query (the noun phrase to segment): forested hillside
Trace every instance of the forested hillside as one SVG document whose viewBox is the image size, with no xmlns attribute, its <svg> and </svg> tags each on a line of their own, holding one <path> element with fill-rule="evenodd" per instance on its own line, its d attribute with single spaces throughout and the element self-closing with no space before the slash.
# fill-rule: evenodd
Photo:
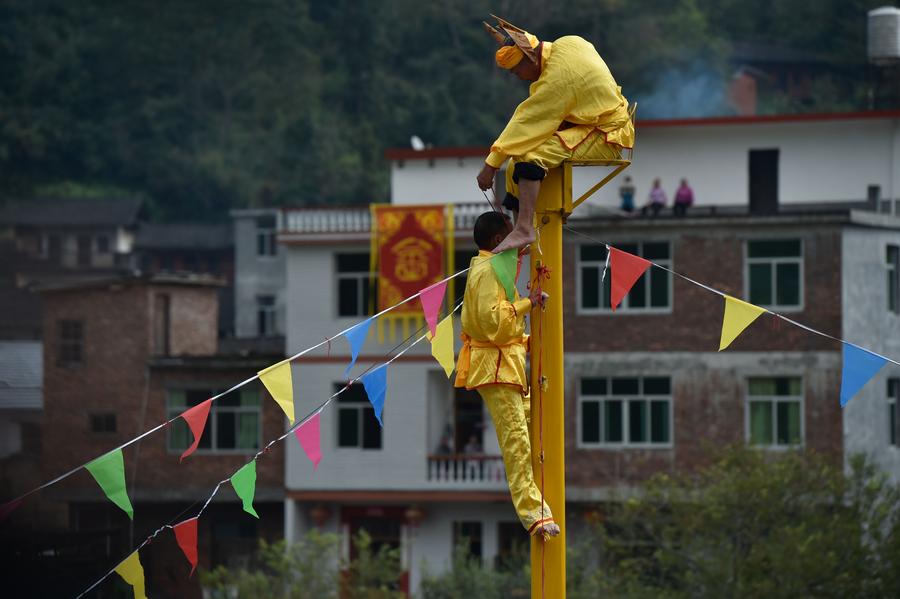
<svg viewBox="0 0 900 599">
<path fill-rule="evenodd" d="M 731 49 L 736 41 L 785 47 L 815 54 L 829 66 L 816 80 L 822 91 L 813 102 L 796 103 L 777 94 L 761 99 L 761 111 L 815 111 L 865 108 L 865 14 L 884 0 L 628 0 L 535 1 L 299 0 L 5 0 L 0 7 L 0 200 L 51 195 L 137 195 L 147 198 L 153 218 L 223 220 L 231 207 L 291 204 L 362 203 L 387 200 L 388 170 L 382 154 L 386 147 L 407 146 L 413 133 L 434 145 L 489 144 L 527 88 L 492 64 L 493 43 L 479 25 L 492 11 L 548 40 L 573 32 L 591 40 L 608 62 L 628 98 L 640 102 L 642 118 L 728 113 L 721 91 L 733 69 Z"/>
</svg>

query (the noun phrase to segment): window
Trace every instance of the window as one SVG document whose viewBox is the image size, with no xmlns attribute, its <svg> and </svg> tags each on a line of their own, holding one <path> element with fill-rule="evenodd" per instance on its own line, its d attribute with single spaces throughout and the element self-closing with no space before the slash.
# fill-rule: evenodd
<svg viewBox="0 0 900 599">
<path fill-rule="evenodd" d="M 455 252 L 454 259 L 455 271 L 458 271 L 469 268 L 470 263 L 472 258 L 478 254 L 477 250 L 462 250 Z M 454 279 L 454 289 L 455 299 L 454 306 L 463 300 L 468 274 L 468 272 L 459 276 Z"/>
<path fill-rule="evenodd" d="M 257 296 L 258 334 L 261 337 L 272 336 L 276 334 L 275 320 L 276 316 L 275 297 L 270 295 L 264 296 Z"/>
<path fill-rule="evenodd" d="M 117 429 L 116 422 L 116 413 L 96 413 L 89 416 L 90 424 L 90 429 L 92 433 L 115 433 Z"/>
<path fill-rule="evenodd" d="M 749 207 L 751 214 L 773 214 L 778 212 L 779 162 L 779 149 L 755 149 L 748 152 Z"/>
<path fill-rule="evenodd" d="M 258 256 L 275 256 L 277 252 L 276 225 L 276 219 L 274 215 L 260 216 L 256 219 L 257 235 L 257 250 Z"/>
<path fill-rule="evenodd" d="M 582 446 L 591 447 L 605 446 L 668 447 L 672 445 L 672 406 L 670 377 L 654 377 L 634 378 L 613 377 L 609 378 L 582 378 L 579 399 L 579 441 Z"/>
<path fill-rule="evenodd" d="M 98 254 L 108 254 L 110 251 L 110 241 L 108 235 L 100 235 L 96 237 L 96 246 Z"/>
<path fill-rule="evenodd" d="M 529 560 L 529 545 L 528 536 L 522 534 L 522 524 L 516 520 L 506 522 L 498 522 L 497 529 L 497 553 L 495 559 L 495 567 L 500 571 L 518 571 Z"/>
<path fill-rule="evenodd" d="M 209 417 L 198 447 L 198 451 L 217 452 L 250 453 L 259 449 L 261 437 L 260 395 L 258 389 L 244 388 L 228 394 L 212 402 Z M 195 406 L 220 392 L 212 389 L 181 389 L 169 391 L 167 399 L 168 418 L 174 418 L 187 409 Z M 174 453 L 181 453 L 193 443 L 193 435 L 184 420 L 179 418 L 168 427 L 168 450 Z"/>
<path fill-rule="evenodd" d="M 782 308 L 800 308 L 802 303 L 802 253 L 801 240 L 747 241 L 746 273 L 748 302 L 763 307 Z"/>
<path fill-rule="evenodd" d="M 362 384 L 354 384 L 338 396 L 338 447 L 345 448 L 376 449 L 382 449 L 382 432 Z M 345 387 L 343 383 L 335 383 L 334 388 L 336 393 Z"/>
<path fill-rule="evenodd" d="M 889 444 L 893 446 L 898 446 L 898 438 L 897 431 L 898 427 L 897 412 L 897 404 L 900 397 L 900 378 L 890 378 L 887 382 L 888 421 L 888 434 Z"/>
<path fill-rule="evenodd" d="M 369 314 L 370 294 L 370 257 L 368 253 L 357 253 L 353 254 L 336 254 L 338 317 L 364 316 Z"/>
<path fill-rule="evenodd" d="M 454 550 L 461 545 L 467 547 L 469 555 L 480 560 L 482 557 L 482 523 L 479 521 L 455 521 L 453 524 L 453 548 Z"/>
<path fill-rule="evenodd" d="M 888 245 L 886 249 L 887 269 L 887 286 L 888 310 L 895 314 L 900 314 L 900 246 L 896 245 Z"/>
<path fill-rule="evenodd" d="M 76 244 L 77 252 L 76 257 L 78 266 L 91 266 L 91 259 L 92 237 L 85 235 L 79 235 L 76 239 Z"/>
<path fill-rule="evenodd" d="M 83 361 L 83 323 L 78 320 L 60 320 L 58 324 L 59 336 L 59 345 L 58 364 L 62 366 L 69 366 L 81 364 Z"/>
<path fill-rule="evenodd" d="M 47 239 L 47 253 L 48 259 L 55 264 L 60 264 L 62 260 L 62 238 L 58 235 L 49 235 Z"/>
<path fill-rule="evenodd" d="M 584 244 L 578 247 L 578 283 L 579 312 L 584 313 L 595 313 L 611 311 L 611 279 L 609 272 L 602 283 L 601 278 L 606 261 L 607 252 L 605 246 Z M 636 282 L 624 299 L 617 310 L 640 312 L 667 311 L 671 309 L 672 286 L 670 273 L 658 268 L 651 267 Z M 671 249 L 669 242 L 643 242 L 617 245 L 617 249 L 642 257 L 667 268 L 672 268 Z"/>
<path fill-rule="evenodd" d="M 802 410 L 802 385 L 800 377 L 766 377 L 764 378 L 749 378 L 748 383 L 747 419 L 748 440 L 751 445 L 770 447 L 787 447 L 801 444 L 803 437 Z"/>
</svg>

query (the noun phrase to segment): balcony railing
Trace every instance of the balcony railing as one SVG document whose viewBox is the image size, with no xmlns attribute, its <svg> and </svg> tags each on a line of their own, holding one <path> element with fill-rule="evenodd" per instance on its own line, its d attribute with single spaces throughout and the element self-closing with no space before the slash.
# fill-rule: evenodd
<svg viewBox="0 0 900 599">
<path fill-rule="evenodd" d="M 474 454 L 457 454 L 453 455 L 428 455 L 428 481 L 440 483 L 501 483 L 505 481 L 505 471 L 501 456 Z"/>
</svg>

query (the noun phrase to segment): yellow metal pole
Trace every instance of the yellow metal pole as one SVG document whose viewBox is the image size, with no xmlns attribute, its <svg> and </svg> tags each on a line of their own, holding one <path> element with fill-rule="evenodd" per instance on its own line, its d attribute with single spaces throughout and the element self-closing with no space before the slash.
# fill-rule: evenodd
<svg viewBox="0 0 900 599">
<path fill-rule="evenodd" d="M 543 494 L 561 531 L 559 536 L 545 542 L 538 536 L 531 539 L 531 599 L 564 599 L 566 592 L 566 560 L 564 404 L 562 229 L 563 221 L 571 209 L 565 204 L 571 201 L 571 193 L 565 194 L 562 167 L 551 170 L 542 184 L 536 208 L 536 226 L 540 227 L 538 243 L 532 244 L 531 257 L 531 281 L 536 280 L 536 267 L 543 266 L 550 268 L 550 278 L 543 281 L 543 289 L 551 296 L 542 314 L 533 311 L 531 325 L 531 434 L 533 471 L 539 487 L 543 484 Z M 540 459 L 541 445 L 544 455 L 542 475 Z M 545 379 L 542 388 L 539 374 Z"/>
</svg>

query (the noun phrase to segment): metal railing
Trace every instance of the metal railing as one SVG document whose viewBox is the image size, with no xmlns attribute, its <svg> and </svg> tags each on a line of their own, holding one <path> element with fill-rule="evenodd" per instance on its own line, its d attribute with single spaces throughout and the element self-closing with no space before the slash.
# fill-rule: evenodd
<svg viewBox="0 0 900 599">
<path fill-rule="evenodd" d="M 505 470 L 501 456 L 477 454 L 452 454 L 450 455 L 430 455 L 427 459 L 427 477 L 429 482 L 448 483 L 493 483 L 505 481 Z"/>
</svg>

